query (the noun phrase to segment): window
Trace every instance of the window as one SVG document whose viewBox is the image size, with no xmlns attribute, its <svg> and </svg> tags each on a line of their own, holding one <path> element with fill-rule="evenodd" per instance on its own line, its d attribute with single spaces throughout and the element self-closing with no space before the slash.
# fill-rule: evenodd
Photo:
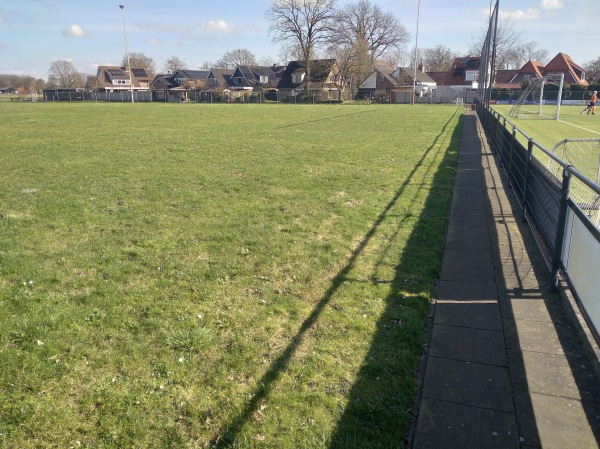
<svg viewBox="0 0 600 449">
<path fill-rule="evenodd" d="M 292 82 L 297 84 L 302 82 L 304 78 L 305 74 L 305 72 L 297 72 L 292 75 Z"/>
<path fill-rule="evenodd" d="M 480 74 L 476 71 L 467 71 L 465 77 L 465 81 L 471 81 L 478 80 L 478 75 Z"/>
<path fill-rule="evenodd" d="M 268 76 L 264 75 L 261 75 L 260 78 L 259 82 L 262 84 L 264 84 L 268 83 L 269 79 L 268 81 Z"/>
</svg>

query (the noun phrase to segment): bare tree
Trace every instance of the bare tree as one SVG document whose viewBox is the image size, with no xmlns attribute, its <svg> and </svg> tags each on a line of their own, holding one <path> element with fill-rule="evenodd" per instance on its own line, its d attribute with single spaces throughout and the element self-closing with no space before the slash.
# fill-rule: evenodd
<svg viewBox="0 0 600 449">
<path fill-rule="evenodd" d="M 302 52 L 297 44 L 295 45 L 292 43 L 285 43 L 280 46 L 278 56 L 283 63 L 289 62 L 287 61 L 303 60 Z"/>
<path fill-rule="evenodd" d="M 410 67 L 414 58 L 414 51 L 407 51 L 404 47 L 387 53 L 383 60 L 385 62 L 394 68 L 403 67 Z"/>
<path fill-rule="evenodd" d="M 265 56 L 267 57 L 262 57 L 257 61 L 258 65 L 263 66 L 271 66 L 275 64 L 276 64 L 276 60 L 273 58 L 269 56 Z"/>
<path fill-rule="evenodd" d="M 66 60 L 57 60 L 52 63 L 49 72 L 48 83 L 49 87 L 60 88 L 69 88 L 84 87 L 85 82 L 83 74 L 77 71 L 72 63 Z"/>
<path fill-rule="evenodd" d="M 331 45 L 338 47 L 352 47 L 358 43 L 360 47 L 366 46 L 371 62 L 381 58 L 387 51 L 402 48 L 409 40 L 408 31 L 391 12 L 383 12 L 378 5 L 374 5 L 368 0 L 360 0 L 356 3 L 349 4 L 337 11 L 329 40 Z"/>
<path fill-rule="evenodd" d="M 530 60 L 538 61 L 543 64 L 547 62 L 548 58 L 548 50 L 538 48 L 538 44 L 534 41 L 533 41 L 522 44 L 518 46 L 518 52 L 522 58 L 520 62 L 517 66 L 519 69 L 523 65 Z"/>
<path fill-rule="evenodd" d="M 212 62 L 208 61 L 205 61 L 197 67 L 202 70 L 209 70 L 212 68 L 214 68 L 214 64 Z"/>
<path fill-rule="evenodd" d="M 597 83 L 600 78 L 600 57 L 584 64 L 583 65 L 586 69 L 586 76 L 588 79 Z"/>
<path fill-rule="evenodd" d="M 12 88 L 16 90 L 21 89 L 29 92 L 33 90 L 38 91 L 42 90 L 46 85 L 46 81 L 40 79 L 36 79 L 30 76 L 18 75 L 4 75 L 0 74 L 0 87 L 8 87 Z"/>
<path fill-rule="evenodd" d="M 152 58 L 147 56 L 142 53 L 134 53 L 129 53 L 129 60 L 133 68 L 144 68 L 148 72 L 150 76 L 153 76 L 155 72 L 155 64 Z M 124 55 L 122 62 L 122 66 L 126 68 L 128 64 L 128 60 L 127 55 Z"/>
<path fill-rule="evenodd" d="M 185 68 L 185 62 L 181 59 L 175 56 L 173 56 L 168 59 L 165 62 L 163 70 L 167 73 L 174 73 Z"/>
<path fill-rule="evenodd" d="M 217 61 L 216 66 L 220 68 L 227 69 L 232 69 L 238 66 L 243 65 L 256 65 L 256 58 L 253 53 L 246 49 L 237 49 L 230 51 L 226 52 L 221 59 Z"/>
<path fill-rule="evenodd" d="M 400 50 L 408 40 L 408 33 L 395 16 L 390 12 L 384 12 L 379 6 L 372 4 L 370 0 L 358 0 L 358 2 L 348 4 L 336 11 L 328 40 L 330 52 L 339 54 L 338 58 L 342 60 L 344 78 L 349 82 L 351 87 L 358 87 L 359 83 L 372 73 L 376 61 L 385 59 L 386 54 Z"/>
<path fill-rule="evenodd" d="M 309 87 L 311 76 L 311 66 L 310 62 L 314 55 L 317 47 L 327 39 L 331 24 L 330 23 L 335 14 L 336 0 L 273 0 L 272 6 L 266 11 L 266 17 L 271 23 L 269 32 L 273 37 L 273 42 L 292 44 L 300 49 L 306 72 L 305 77 L 305 87 Z"/>
<path fill-rule="evenodd" d="M 421 61 L 425 66 L 426 70 L 431 71 L 445 71 L 449 70 L 454 60 L 458 55 L 449 48 L 440 44 L 433 48 L 427 48 L 421 51 Z"/>
<path fill-rule="evenodd" d="M 523 43 L 521 39 L 521 34 L 513 29 L 513 24 L 507 19 L 498 24 L 496 36 L 496 67 L 499 69 L 520 69 L 528 60 L 533 59 L 543 63 L 547 56 L 547 51 L 542 49 L 537 49 L 537 43 L 533 42 Z M 488 30 L 483 30 L 478 38 L 474 38 L 469 49 L 470 55 L 479 55 Z"/>
</svg>

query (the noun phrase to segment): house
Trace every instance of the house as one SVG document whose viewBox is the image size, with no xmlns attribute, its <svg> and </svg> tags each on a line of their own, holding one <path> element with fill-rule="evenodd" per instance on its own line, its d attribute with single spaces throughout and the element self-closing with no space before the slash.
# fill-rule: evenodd
<svg viewBox="0 0 600 449">
<path fill-rule="evenodd" d="M 213 101 L 218 97 L 224 94 L 229 98 L 229 96 L 231 85 L 231 77 L 233 74 L 233 70 L 229 69 L 211 69 L 208 74 L 203 92 L 205 100 Z"/>
<path fill-rule="evenodd" d="M 152 79 L 145 68 L 131 68 L 131 73 L 123 67 L 115 66 L 99 66 L 97 71 L 96 80 L 96 90 L 101 90 L 113 92 L 117 91 L 132 90 L 146 91 L 150 89 Z"/>
<path fill-rule="evenodd" d="M 467 56 L 455 58 L 450 69 L 446 72 L 427 73 L 437 83 L 437 96 L 452 99 L 469 97 L 475 95 L 479 86 L 479 77 L 480 57 Z"/>
<path fill-rule="evenodd" d="M 422 64 L 416 72 L 416 78 L 414 68 L 399 68 L 395 70 L 381 66 L 376 67 L 375 71 L 359 85 L 358 94 L 359 98 L 366 98 L 373 99 L 375 95 L 384 96 L 389 102 L 404 101 L 408 98 L 412 98 L 413 89 L 419 97 L 426 96 L 435 96 L 437 83 L 427 74 L 424 72 Z M 398 98 L 398 92 L 405 92 L 409 95 L 403 95 L 402 99 Z M 413 82 L 416 79 L 416 84 Z"/>
<path fill-rule="evenodd" d="M 578 84 L 588 86 L 589 84 L 585 77 L 585 69 L 573 62 L 569 55 L 562 53 L 558 53 L 550 62 L 545 65 L 542 71 L 543 75 L 562 73 L 564 74 L 564 81 L 565 85 Z"/>
<path fill-rule="evenodd" d="M 156 76 L 152 82 L 150 87 L 152 94 L 153 101 L 176 101 L 175 97 L 170 94 L 171 90 L 179 86 L 178 82 L 173 79 L 172 75 L 168 74 L 168 75 L 161 74 Z"/>
<path fill-rule="evenodd" d="M 232 90 L 252 92 L 262 92 L 276 89 L 279 82 L 278 78 L 272 67 L 251 65 L 241 65 L 236 67 L 230 79 L 231 81 L 230 85 Z"/>
<path fill-rule="evenodd" d="M 153 99 L 156 101 L 188 101 L 190 96 L 197 97 L 190 94 L 195 91 L 202 91 L 205 86 L 207 78 L 210 72 L 203 70 L 186 70 L 179 70 L 172 74 L 161 75 L 157 75 L 152 82 L 150 88 L 153 93 Z"/>
<path fill-rule="evenodd" d="M 590 85 L 585 78 L 585 70 L 580 66 L 573 62 L 571 58 L 565 53 L 558 53 L 548 64 L 544 65 L 539 62 L 531 60 L 518 70 L 501 70 L 497 71 L 494 81 L 494 88 L 501 88 L 519 90 L 531 79 L 538 79 L 553 74 L 564 74 L 564 85 L 569 86 L 572 84 L 577 84 L 585 86 Z"/>
<path fill-rule="evenodd" d="M 544 68 L 541 62 L 530 60 L 519 70 L 501 70 L 497 71 L 494 81 L 494 88 L 507 88 L 520 90 L 523 84 L 528 82 L 531 79 L 542 78 Z"/>
<path fill-rule="evenodd" d="M 277 86 L 280 99 L 292 98 L 296 99 L 303 91 L 311 98 L 318 97 L 319 101 L 328 100 L 340 101 L 344 84 L 338 67 L 335 59 L 310 60 L 310 80 L 307 76 L 306 64 L 302 61 L 290 61 L 285 69 Z"/>
<path fill-rule="evenodd" d="M 179 70 L 172 74 L 172 78 L 177 85 L 177 88 L 181 86 L 187 89 L 200 89 L 204 88 L 205 83 L 210 71 L 206 70 L 190 70 L 187 69 L 183 70 Z"/>
</svg>

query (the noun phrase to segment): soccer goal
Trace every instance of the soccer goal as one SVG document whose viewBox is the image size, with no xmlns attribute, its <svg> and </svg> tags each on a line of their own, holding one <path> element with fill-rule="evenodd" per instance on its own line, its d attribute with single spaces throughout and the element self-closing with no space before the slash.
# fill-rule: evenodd
<svg viewBox="0 0 600 449">
<path fill-rule="evenodd" d="M 559 159 L 572 166 L 595 184 L 600 185 L 600 138 L 574 138 L 572 139 L 566 139 L 556 144 L 552 151 Z M 598 228 L 600 226 L 600 196 L 593 190 L 576 178 L 572 178 L 570 189 L 570 196 L 573 200 Z M 559 179 L 562 179 L 563 166 L 550 158 L 547 169 Z"/>
<path fill-rule="evenodd" d="M 560 109 L 562 97 L 562 91 L 564 79 L 564 73 L 548 75 L 542 78 L 531 79 L 510 111 L 511 116 L 519 118 L 554 119 L 558 120 L 560 115 Z"/>
</svg>

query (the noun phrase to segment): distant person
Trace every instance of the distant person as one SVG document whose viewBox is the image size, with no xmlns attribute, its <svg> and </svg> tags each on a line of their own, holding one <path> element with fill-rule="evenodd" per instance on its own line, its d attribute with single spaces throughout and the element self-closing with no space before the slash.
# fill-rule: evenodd
<svg viewBox="0 0 600 449">
<path fill-rule="evenodd" d="M 595 110 L 597 99 L 597 91 L 593 91 L 588 105 L 585 110 L 580 113 L 583 114 L 587 111 L 587 115 L 591 114 L 595 116 Z"/>
</svg>

